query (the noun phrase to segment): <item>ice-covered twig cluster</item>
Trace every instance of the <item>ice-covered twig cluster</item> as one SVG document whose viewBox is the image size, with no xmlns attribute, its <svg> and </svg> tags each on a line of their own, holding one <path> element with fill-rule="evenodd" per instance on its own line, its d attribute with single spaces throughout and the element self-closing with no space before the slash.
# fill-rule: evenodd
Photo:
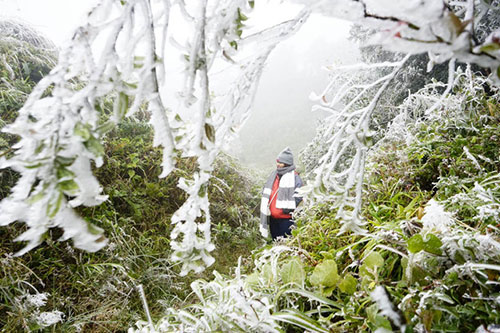
<svg viewBox="0 0 500 333">
<path fill-rule="evenodd" d="M 355 22 L 379 31 L 369 43 L 382 45 L 389 50 L 414 54 L 428 52 L 430 60 L 428 66 L 430 70 L 435 63 L 441 63 L 454 58 L 462 62 L 475 63 L 485 68 L 491 68 L 496 85 L 500 83 L 500 29 L 493 30 L 481 42 L 477 37 L 482 34 L 485 26 L 498 26 L 499 8 L 499 1 L 463 0 L 454 1 L 448 0 L 441 1 L 431 0 L 410 0 L 403 3 L 395 0 L 350 0 L 332 1 L 325 0 L 315 2 L 311 9 L 315 11 Z M 310 2 L 301 0 L 293 0 L 305 4 Z"/>
<path fill-rule="evenodd" d="M 376 109 L 377 103 L 387 87 L 407 61 L 409 56 L 398 62 L 392 63 L 373 64 L 377 67 L 387 67 L 393 69 L 387 74 L 371 82 L 351 84 L 348 80 L 345 85 L 336 90 L 335 83 L 339 81 L 338 77 L 347 71 L 365 70 L 365 65 L 332 68 L 333 77 L 326 89 L 320 95 L 312 94 L 311 98 L 320 104 L 313 106 L 313 110 L 323 110 L 331 114 L 325 121 L 328 125 L 322 132 L 322 141 L 327 143 L 328 149 L 319 160 L 319 164 L 314 171 L 314 180 L 303 188 L 303 192 L 309 194 L 310 202 L 318 200 L 330 200 L 338 210 L 336 215 L 343 223 L 341 231 L 363 232 L 363 222 L 360 214 L 365 160 L 368 149 L 373 141 L 374 130 L 370 126 L 371 116 Z"/>
</svg>

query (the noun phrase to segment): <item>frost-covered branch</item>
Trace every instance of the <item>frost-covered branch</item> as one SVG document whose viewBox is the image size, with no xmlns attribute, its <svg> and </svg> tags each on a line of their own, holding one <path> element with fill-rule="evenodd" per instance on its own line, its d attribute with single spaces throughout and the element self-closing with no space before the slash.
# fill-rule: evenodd
<svg viewBox="0 0 500 333">
<path fill-rule="evenodd" d="M 387 50 L 414 54 L 428 52 L 430 57 L 429 69 L 436 63 L 442 63 L 453 58 L 465 63 L 475 63 L 482 67 L 491 69 L 496 83 L 500 84 L 500 51 L 499 4 L 494 0 L 490 6 L 487 1 L 473 0 L 451 1 L 447 0 L 443 1 L 428 0 L 424 1 L 411 0 L 403 2 L 391 0 L 378 1 L 374 0 L 364 0 L 318 1 L 311 5 L 309 1 L 293 0 L 310 6 L 312 10 L 327 15 L 349 20 L 379 31 L 368 43 L 383 45 Z M 489 35 L 479 42 L 478 35 L 484 34 L 484 30 L 490 31 Z"/>
<path fill-rule="evenodd" d="M 320 103 L 313 108 L 326 109 L 332 113 L 324 122 L 329 125 L 322 133 L 321 141 L 327 142 L 328 148 L 319 160 L 319 164 L 314 171 L 314 180 L 303 189 L 303 193 L 308 193 L 311 201 L 324 200 L 332 201 L 334 206 L 338 209 L 337 216 L 343 223 L 341 232 L 349 231 L 363 232 L 362 227 L 364 223 L 360 215 L 365 160 L 367 151 L 372 142 L 374 133 L 370 126 L 371 116 L 375 110 L 378 102 L 392 80 L 408 60 L 409 54 L 402 61 L 387 65 L 393 70 L 388 74 L 370 83 L 355 87 L 347 95 L 344 89 L 338 91 L 334 90 L 334 84 L 329 84 L 327 89 L 319 96 L 313 94 L 312 98 Z M 348 99 L 347 104 L 339 109 L 337 103 L 344 99 Z M 337 71 L 354 69 L 357 67 L 343 67 Z M 330 102 L 328 102 L 329 95 L 333 95 Z M 331 70 L 338 75 L 336 68 Z M 374 96 L 369 95 L 375 91 Z M 336 77 L 332 80 L 336 82 Z"/>
</svg>

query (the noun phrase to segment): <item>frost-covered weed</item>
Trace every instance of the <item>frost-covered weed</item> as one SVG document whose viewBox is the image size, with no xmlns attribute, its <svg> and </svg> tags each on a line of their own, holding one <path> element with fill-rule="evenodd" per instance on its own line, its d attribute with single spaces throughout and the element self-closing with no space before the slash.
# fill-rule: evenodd
<svg viewBox="0 0 500 333">
<path fill-rule="evenodd" d="M 23 316 L 30 326 L 43 328 L 51 326 L 63 321 L 64 316 L 65 316 L 63 312 L 57 310 L 49 311 L 41 311 L 41 308 L 45 307 L 49 296 L 51 296 L 47 293 L 37 293 L 32 294 L 28 293 L 15 298 L 15 304 L 18 310 Z"/>
<path fill-rule="evenodd" d="M 42 312 L 36 315 L 35 318 L 36 323 L 42 327 L 48 327 L 60 322 L 63 320 L 64 315 L 62 312 L 55 310 L 56 311 L 46 312 Z"/>
<path fill-rule="evenodd" d="M 129 333 L 142 332 L 167 332 L 171 331 L 194 332 L 230 331 L 235 332 L 280 332 L 281 322 L 288 322 L 304 329 L 308 328 L 316 332 L 328 332 L 314 318 L 304 318 L 298 310 L 299 299 L 305 300 L 305 302 L 328 308 L 330 302 L 307 290 L 303 287 L 305 274 L 296 276 L 297 270 L 288 271 L 288 266 L 283 266 L 283 260 L 289 257 L 298 256 L 298 250 L 283 245 L 279 245 L 265 250 L 255 258 L 255 271 L 248 276 L 241 273 L 240 261 L 233 278 L 224 277 L 214 271 L 214 279 L 210 281 L 197 280 L 191 284 L 192 289 L 197 298 L 196 303 L 183 309 L 167 308 L 165 317 L 152 326 L 146 322 L 138 322 L 135 328 L 130 328 Z M 296 260 L 293 267 L 302 270 L 300 262 Z M 291 273 L 294 277 L 287 275 Z"/>
</svg>

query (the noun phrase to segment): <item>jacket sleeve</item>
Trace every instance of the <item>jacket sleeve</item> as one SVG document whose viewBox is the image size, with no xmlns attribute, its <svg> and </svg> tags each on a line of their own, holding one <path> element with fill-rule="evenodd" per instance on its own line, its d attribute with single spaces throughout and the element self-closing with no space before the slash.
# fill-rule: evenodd
<svg viewBox="0 0 500 333">
<path fill-rule="evenodd" d="M 303 186 L 303 182 L 298 173 L 295 173 L 295 189 L 296 189 Z M 295 197 L 296 206 L 300 205 L 298 204 L 304 199 L 301 197 Z"/>
</svg>

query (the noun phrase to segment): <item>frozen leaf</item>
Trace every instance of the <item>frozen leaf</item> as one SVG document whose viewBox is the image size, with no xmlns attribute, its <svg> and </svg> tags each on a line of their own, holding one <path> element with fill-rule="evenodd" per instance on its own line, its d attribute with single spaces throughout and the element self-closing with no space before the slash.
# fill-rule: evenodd
<svg viewBox="0 0 500 333">
<path fill-rule="evenodd" d="M 357 288 L 357 279 L 352 276 L 351 274 L 346 274 L 338 286 L 341 291 L 350 295 L 352 295 L 356 292 Z"/>
<path fill-rule="evenodd" d="M 364 259 L 363 264 L 367 267 L 372 269 L 376 267 L 382 267 L 384 263 L 384 260 L 382 256 L 377 252 L 372 252 Z"/>
<path fill-rule="evenodd" d="M 285 263 L 281 268 L 280 272 L 280 276 L 284 284 L 293 283 L 300 285 L 302 285 L 305 279 L 305 273 L 302 262 L 297 258 L 293 258 Z"/>
<path fill-rule="evenodd" d="M 310 283 L 314 286 L 329 287 L 335 287 L 338 282 L 340 278 L 337 272 L 337 266 L 334 260 L 326 260 L 316 266 L 313 272 L 309 278 Z"/>
<path fill-rule="evenodd" d="M 407 241 L 408 250 L 412 253 L 417 253 L 423 250 L 424 248 L 424 242 L 422 236 L 423 235 L 417 234 L 413 236 Z"/>
</svg>

